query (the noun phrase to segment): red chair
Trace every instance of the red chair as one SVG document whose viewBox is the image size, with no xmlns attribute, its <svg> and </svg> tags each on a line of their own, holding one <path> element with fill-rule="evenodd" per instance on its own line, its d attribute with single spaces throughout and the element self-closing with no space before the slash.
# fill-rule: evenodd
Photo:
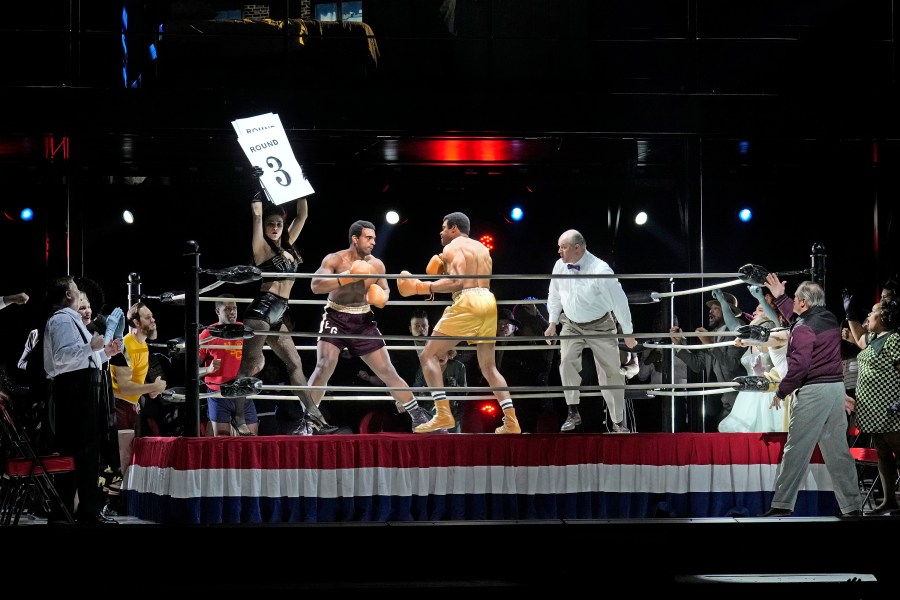
<svg viewBox="0 0 900 600">
<path fill-rule="evenodd" d="M 872 494 L 875 487 L 880 485 L 880 481 L 878 471 L 878 459 L 877 452 L 874 448 L 866 447 L 857 447 L 855 446 L 850 448 L 850 452 L 854 459 L 856 464 L 857 471 L 860 490 L 864 495 L 864 499 L 862 505 L 865 508 L 868 503 L 871 510 L 874 509 L 874 500 Z"/>
<path fill-rule="evenodd" d="M 17 525 L 30 497 L 39 502 L 49 515 L 56 506 L 69 524 L 74 524 L 74 518 L 59 495 L 53 482 L 53 475 L 64 473 L 75 473 L 74 457 L 55 454 L 39 456 L 34 450 L 26 433 L 13 418 L 8 396 L 5 391 L 0 390 L 0 430 L 4 449 L 3 472 L 0 481 L 0 525 Z"/>
</svg>

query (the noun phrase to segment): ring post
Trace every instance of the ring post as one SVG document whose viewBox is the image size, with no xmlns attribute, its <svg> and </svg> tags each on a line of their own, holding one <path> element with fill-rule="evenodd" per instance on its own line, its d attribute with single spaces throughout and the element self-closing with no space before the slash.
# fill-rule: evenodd
<svg viewBox="0 0 900 600">
<path fill-rule="evenodd" d="M 823 244 L 819 243 L 814 243 L 811 250 L 811 277 L 813 281 L 821 285 L 823 289 L 825 288 L 826 260 L 825 248 Z"/>
<path fill-rule="evenodd" d="M 200 436 L 199 393 L 199 340 L 198 336 L 199 328 L 199 247 L 196 241 L 187 241 L 184 255 L 186 260 L 185 315 L 185 401 L 186 405 L 185 422 L 185 431 L 190 432 L 195 438 Z"/>
<path fill-rule="evenodd" d="M 674 279 L 669 278 L 669 291 L 671 294 L 669 305 L 669 328 L 674 327 L 675 322 L 674 288 L 675 284 Z M 675 378 L 675 370 L 676 352 L 674 348 L 669 352 L 669 358 L 670 362 L 669 367 L 670 381 L 674 390 Z M 669 408 L 671 416 L 671 433 L 676 433 L 676 399 L 673 395 Z"/>
<path fill-rule="evenodd" d="M 141 300 L 141 279 L 139 273 L 133 272 L 128 275 L 128 302 L 127 306 L 129 308 Z"/>
</svg>

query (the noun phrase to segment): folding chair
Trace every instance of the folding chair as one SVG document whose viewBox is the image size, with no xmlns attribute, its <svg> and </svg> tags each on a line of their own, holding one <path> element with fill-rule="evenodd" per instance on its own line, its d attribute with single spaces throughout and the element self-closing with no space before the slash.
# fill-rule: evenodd
<svg viewBox="0 0 900 600">
<path fill-rule="evenodd" d="M 57 507 L 69 524 L 74 524 L 74 518 L 59 495 L 52 479 L 53 475 L 63 473 L 73 473 L 75 469 L 74 457 L 55 454 L 40 456 L 35 452 L 25 431 L 14 420 L 8 394 L 0 389 L 0 431 L 4 453 L 2 480 L 0 478 L 0 526 L 17 525 L 29 499 L 37 500 L 49 515 L 53 507 Z"/>
<path fill-rule="evenodd" d="M 864 510 L 867 505 L 871 511 L 876 506 L 873 494 L 877 487 L 880 491 L 882 487 L 878 469 L 878 458 L 877 451 L 873 446 L 869 435 L 861 433 L 853 419 L 848 426 L 848 439 L 850 446 L 850 452 L 855 460 L 858 477 L 859 487 L 864 497 L 862 506 Z M 900 475 L 898 475 L 898 483 L 900 483 Z"/>
<path fill-rule="evenodd" d="M 872 496 L 873 491 L 876 487 L 880 487 L 880 480 L 878 472 L 878 459 L 877 452 L 874 448 L 866 447 L 851 447 L 850 452 L 855 461 L 857 470 L 860 491 L 864 494 L 864 497 L 862 505 L 864 509 L 868 503 L 870 509 L 875 509 L 874 500 Z"/>
</svg>

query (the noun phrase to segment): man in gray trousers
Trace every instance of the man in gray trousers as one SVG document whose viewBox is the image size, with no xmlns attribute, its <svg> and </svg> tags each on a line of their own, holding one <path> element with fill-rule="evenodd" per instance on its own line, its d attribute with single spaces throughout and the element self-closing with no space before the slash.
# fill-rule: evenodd
<svg viewBox="0 0 900 600">
<path fill-rule="evenodd" d="M 766 284 L 775 298 L 775 307 L 787 318 L 796 317 L 792 320 L 788 351 L 788 371 L 779 384 L 771 404 L 777 408 L 789 394 L 794 394 L 787 437 L 782 460 L 778 467 L 771 509 L 759 516 L 769 517 L 790 516 L 793 512 L 799 489 L 805 477 L 813 451 L 818 444 L 831 479 L 842 516 L 862 516 L 862 502 L 854 460 L 850 454 L 846 432 L 847 422 L 840 346 L 841 342 L 840 322 L 825 306 L 825 292 L 817 282 L 805 281 L 798 286 L 793 299 L 786 295 L 784 284 L 775 274 L 769 273 Z"/>
</svg>

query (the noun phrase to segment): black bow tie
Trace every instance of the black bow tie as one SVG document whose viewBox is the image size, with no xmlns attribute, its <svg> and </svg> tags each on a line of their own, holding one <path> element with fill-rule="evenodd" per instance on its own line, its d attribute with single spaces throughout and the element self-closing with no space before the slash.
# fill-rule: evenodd
<svg viewBox="0 0 900 600">
<path fill-rule="evenodd" d="M 568 264 L 566 265 L 568 269 L 572 269 L 578 271 L 580 271 L 580 265 L 574 264 Z"/>
</svg>

